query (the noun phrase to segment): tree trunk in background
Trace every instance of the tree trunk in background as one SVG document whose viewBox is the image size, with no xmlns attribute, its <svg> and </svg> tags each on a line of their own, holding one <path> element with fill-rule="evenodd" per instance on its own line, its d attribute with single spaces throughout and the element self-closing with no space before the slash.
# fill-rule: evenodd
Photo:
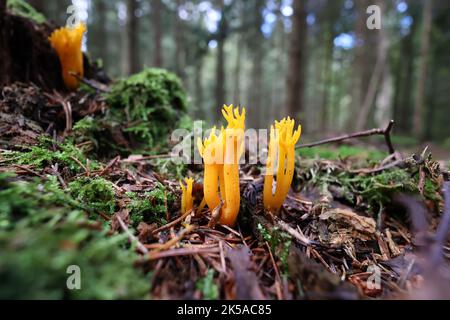
<svg viewBox="0 0 450 320">
<path fill-rule="evenodd" d="M 202 80 L 203 78 L 203 58 L 201 57 L 200 56 L 196 62 L 195 71 L 195 92 L 196 102 L 197 118 L 203 119 L 204 118 L 206 113 L 204 109 L 204 97 Z"/>
<path fill-rule="evenodd" d="M 105 69 L 108 64 L 108 60 L 109 54 L 107 37 L 108 39 L 108 34 L 106 26 L 107 21 L 106 12 L 107 8 L 106 4 L 106 0 L 96 0 L 94 3 L 94 12 L 90 13 L 94 15 L 94 24 L 95 25 L 91 26 L 92 31 L 92 35 L 88 37 L 89 49 L 93 54 L 93 59 L 102 59 Z"/>
<path fill-rule="evenodd" d="M 356 127 L 356 130 L 363 130 L 367 126 L 368 120 L 375 102 L 376 95 L 384 73 L 386 69 L 387 54 L 388 48 L 388 40 L 386 30 L 384 25 L 382 25 L 381 29 L 373 32 L 377 32 L 378 34 L 377 60 L 371 77 L 368 89 L 365 95 L 364 101 L 358 116 Z M 385 4 L 384 0 L 380 0 L 376 2 L 381 7 L 381 16 L 383 17 L 385 13 Z"/>
<path fill-rule="evenodd" d="M 6 0 L 0 0 L 0 87 L 8 83 L 9 81 L 8 74 L 10 74 L 9 70 L 10 66 L 9 65 L 9 59 L 8 54 L 9 50 L 7 46 L 6 35 L 5 17 L 6 13 Z"/>
<path fill-rule="evenodd" d="M 438 75 L 437 64 L 433 62 L 432 67 L 430 89 L 430 97 L 428 103 L 429 107 L 427 108 L 426 113 L 424 135 L 424 139 L 428 141 L 433 139 L 433 131 L 434 117 L 436 110 L 436 102 L 438 82 Z"/>
<path fill-rule="evenodd" d="M 355 30 L 355 61 L 353 70 L 352 91 L 352 102 L 351 109 L 348 115 L 347 126 L 350 131 L 355 129 L 356 125 L 355 120 L 355 116 L 359 111 L 363 103 L 363 98 L 367 89 L 370 76 L 366 76 L 370 73 L 367 69 L 370 65 L 365 51 L 367 50 L 365 43 L 367 39 L 367 29 L 366 22 L 367 20 L 366 9 L 368 5 L 368 0 L 360 0 L 355 2 L 355 10 L 357 14 L 357 17 L 354 30 Z"/>
<path fill-rule="evenodd" d="M 215 115 L 215 120 L 221 119 L 221 107 L 226 103 L 225 98 L 226 79 L 225 70 L 225 64 L 226 64 L 224 48 L 225 42 L 227 36 L 228 28 L 226 19 L 225 6 L 225 1 L 221 0 L 221 10 L 222 14 L 218 29 L 217 38 L 217 49 L 216 72 L 215 95 L 216 101 L 214 107 L 215 112 L 212 113 Z"/>
<path fill-rule="evenodd" d="M 328 0 L 324 9 L 324 13 L 322 18 L 323 22 L 324 34 L 323 38 L 325 42 L 324 65 L 322 86 L 322 109 L 320 123 L 320 128 L 322 132 L 326 131 L 328 128 L 328 123 L 330 119 L 330 115 L 333 114 L 332 96 L 333 92 L 333 80 L 334 44 L 334 40 L 337 35 L 335 26 L 339 18 L 339 16 L 335 13 L 339 11 L 343 4 L 342 0 Z M 338 126 L 334 126 L 335 129 Z"/>
<path fill-rule="evenodd" d="M 305 74 L 304 69 L 305 64 L 304 61 L 306 56 L 304 50 L 306 42 L 307 31 L 306 16 L 307 18 L 306 5 L 306 0 L 296 0 L 294 3 L 294 12 L 292 20 L 292 28 L 291 41 L 289 55 L 286 100 L 286 113 L 296 120 L 298 115 L 303 109 L 304 91 L 304 78 Z"/>
<path fill-rule="evenodd" d="M 409 34 L 402 39 L 400 47 L 399 62 L 398 70 L 396 73 L 397 78 L 396 82 L 394 104 L 394 119 L 396 122 L 396 133 L 405 135 L 412 133 L 412 117 L 411 106 L 413 105 L 411 97 L 413 90 L 413 86 L 414 65 L 416 49 L 414 43 L 416 36 L 418 24 L 417 22 L 418 18 L 417 13 L 418 12 L 417 3 L 413 3 L 413 1 L 408 1 L 408 5 L 410 9 L 410 13 L 412 18 L 412 22 Z"/>
<path fill-rule="evenodd" d="M 265 3 L 261 1 L 255 0 L 253 2 L 253 25 L 249 44 L 252 64 L 251 75 L 251 79 L 249 91 L 250 96 L 248 109 L 250 110 L 249 125 L 254 128 L 258 128 L 262 122 L 262 118 L 264 115 L 264 109 L 261 102 L 263 86 L 263 68 L 262 66 L 264 53 L 262 46 L 264 39 L 261 29 L 264 20 L 262 14 L 262 10 Z"/>
<path fill-rule="evenodd" d="M 175 43 L 176 47 L 175 52 L 176 58 L 175 56 L 176 62 L 176 72 L 183 81 L 184 81 L 186 77 L 185 68 L 185 44 L 184 29 L 185 27 L 183 22 L 180 18 L 176 10 L 175 31 Z M 176 0 L 177 8 L 183 5 L 184 1 L 182 0 Z"/>
<path fill-rule="evenodd" d="M 277 19 L 274 41 L 273 45 L 277 52 L 275 63 L 276 67 L 275 66 L 276 73 L 274 76 L 276 80 L 283 78 L 286 73 L 285 63 L 286 51 L 286 35 L 284 28 L 283 16 L 281 12 L 283 4 L 282 0 L 277 0 L 277 9 L 276 13 Z M 271 92 L 271 104 L 267 119 L 262 122 L 263 127 L 268 127 L 273 120 L 280 118 L 280 111 L 283 107 L 285 96 L 285 83 L 282 81 L 272 81 L 270 90 Z M 301 120 L 305 123 L 305 118 Z"/>
<path fill-rule="evenodd" d="M 426 0 L 423 13 L 423 28 L 421 38 L 421 42 L 419 62 L 417 82 L 417 94 L 414 115 L 414 132 L 417 139 L 422 140 L 424 137 L 424 126 L 425 118 L 424 120 L 425 98 L 425 84 L 427 76 L 429 51 L 430 45 L 430 37 L 432 22 L 432 16 L 433 0 Z"/>
<path fill-rule="evenodd" d="M 139 44 L 138 46 L 139 36 L 138 19 L 136 16 L 136 11 L 138 7 L 137 0 L 127 0 L 127 23 L 126 27 L 127 43 L 127 52 L 128 62 L 127 69 L 128 67 L 127 74 L 129 75 L 137 73 L 140 69 Z"/>
<path fill-rule="evenodd" d="M 161 0 L 152 0 L 150 4 L 153 4 L 152 9 L 152 22 L 154 37 L 154 44 L 155 48 L 154 55 L 154 61 L 153 63 L 155 67 L 162 68 L 164 64 L 163 57 L 162 41 L 163 37 L 162 23 L 161 19 L 162 11 L 162 4 Z"/>
<path fill-rule="evenodd" d="M 236 58 L 234 70 L 234 82 L 233 99 L 233 103 L 237 105 L 242 105 L 241 96 L 241 78 L 242 56 L 242 41 L 241 37 L 238 38 L 236 49 Z"/>
</svg>

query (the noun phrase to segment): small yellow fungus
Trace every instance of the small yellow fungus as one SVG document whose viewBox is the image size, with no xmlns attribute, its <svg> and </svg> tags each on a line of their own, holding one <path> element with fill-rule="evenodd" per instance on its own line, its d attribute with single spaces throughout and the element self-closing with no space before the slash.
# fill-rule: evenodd
<svg viewBox="0 0 450 320">
<path fill-rule="evenodd" d="M 54 31 L 49 38 L 49 40 L 52 46 L 56 51 L 59 57 L 62 69 L 62 75 L 64 83 L 67 89 L 72 90 L 76 90 L 79 86 L 79 81 L 76 76 L 81 78 L 84 76 L 83 61 L 83 55 L 81 50 L 83 34 L 85 33 L 86 29 L 84 24 L 81 23 L 72 28 L 67 27 L 63 27 Z"/>
<path fill-rule="evenodd" d="M 194 180 L 191 178 L 185 178 L 186 187 L 180 180 L 180 186 L 182 191 L 181 212 L 183 214 L 193 209 L 193 194 L 192 196 L 193 186 Z"/>
<path fill-rule="evenodd" d="M 203 143 L 199 138 L 198 142 L 198 146 L 200 153 L 204 160 L 204 190 L 205 200 L 208 206 L 211 210 L 215 208 L 223 201 L 223 206 L 221 210 L 220 224 L 231 226 L 235 224 L 239 210 L 240 204 L 239 165 L 239 160 L 243 153 L 244 147 L 245 113 L 245 107 L 240 114 L 239 108 L 234 108 L 232 105 L 223 107 L 222 113 L 228 124 L 226 128 L 221 130 L 220 134 L 217 137 L 214 127 L 210 135 Z"/>
<path fill-rule="evenodd" d="M 279 122 L 275 120 L 275 126 L 271 126 L 268 156 L 266 167 L 266 173 L 264 181 L 264 187 L 263 202 L 266 209 L 271 211 L 278 212 L 285 200 L 290 189 L 294 173 L 295 159 L 295 146 L 301 135 L 301 126 L 294 132 L 295 121 L 288 117 Z M 276 189 L 274 194 L 273 190 L 274 174 L 277 155 L 278 155 Z"/>
</svg>

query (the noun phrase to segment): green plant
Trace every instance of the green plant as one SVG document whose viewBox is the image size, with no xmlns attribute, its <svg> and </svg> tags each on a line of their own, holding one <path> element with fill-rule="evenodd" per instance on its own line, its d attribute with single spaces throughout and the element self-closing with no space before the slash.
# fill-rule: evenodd
<svg viewBox="0 0 450 320">
<path fill-rule="evenodd" d="M 180 80 L 176 75 L 165 70 L 149 68 L 128 78 L 122 79 L 113 84 L 109 93 L 106 93 L 106 100 L 110 104 L 111 108 L 108 118 L 113 122 L 126 124 L 124 131 L 133 135 L 133 140 L 137 140 L 140 144 L 149 148 L 161 144 L 165 145 L 166 141 L 161 137 L 165 137 L 184 116 L 187 110 L 187 97 Z"/>
<path fill-rule="evenodd" d="M 66 167 L 73 173 L 81 173 L 84 169 L 80 164 L 80 163 L 85 167 L 87 163 L 87 159 L 82 150 L 76 146 L 71 139 L 67 139 L 62 143 L 54 144 L 55 149 L 53 149 L 53 141 L 48 137 L 42 136 L 38 145 L 30 147 L 29 150 L 12 154 L 10 156 L 16 160 L 18 164 L 25 165 L 29 165 L 39 169 L 42 169 L 47 166 L 51 165 L 58 164 L 60 168 Z M 99 164 L 95 161 L 90 161 L 90 168 L 94 170 L 99 168 Z"/>
<path fill-rule="evenodd" d="M 138 258 L 133 249 L 128 249 L 128 240 L 125 234 L 109 236 L 109 228 L 103 228 L 97 223 L 87 220 L 85 212 L 69 194 L 61 190 L 53 177 L 48 177 L 48 181 L 43 182 L 36 180 L 29 182 L 19 181 L 11 174 L 0 174 L 0 248 L 0 299 L 138 299 L 148 297 L 150 288 L 149 276 L 133 267 L 133 263 Z M 68 277 L 67 268 L 73 264 L 81 268 L 81 290 L 68 290 L 66 283 Z"/>
<path fill-rule="evenodd" d="M 7 0 L 7 7 L 9 11 L 15 15 L 21 16 L 34 21 L 39 24 L 44 23 L 46 22 L 46 18 L 40 13 L 34 9 L 31 5 L 26 2 L 22 0 Z"/>
<path fill-rule="evenodd" d="M 259 223 L 257 226 L 259 232 L 263 238 L 269 245 L 274 255 L 276 255 L 280 260 L 282 264 L 284 272 L 287 272 L 288 268 L 288 259 L 289 251 L 292 241 L 291 236 L 285 232 L 282 231 L 277 227 L 272 228 L 270 231 L 265 228 Z"/>
<path fill-rule="evenodd" d="M 209 269 L 205 277 L 200 279 L 196 282 L 196 289 L 200 291 L 201 291 L 202 295 L 205 300 L 214 300 L 218 299 L 219 292 L 218 287 L 214 282 L 214 270 L 210 269 Z"/>
<path fill-rule="evenodd" d="M 95 212 L 101 212 L 110 215 L 114 213 L 115 209 L 115 194 L 112 182 L 99 177 L 93 179 L 85 177 L 81 177 L 68 184 L 70 194 L 78 201 L 86 206 Z"/>
<path fill-rule="evenodd" d="M 127 206 L 130 212 L 131 220 L 134 226 L 137 226 L 141 221 L 149 223 L 155 222 L 161 224 L 168 223 L 165 219 L 168 208 L 171 206 L 174 199 L 172 193 L 166 191 L 165 187 L 161 184 L 158 184 L 152 191 L 139 195 L 132 193 L 127 193 L 131 200 Z"/>
</svg>

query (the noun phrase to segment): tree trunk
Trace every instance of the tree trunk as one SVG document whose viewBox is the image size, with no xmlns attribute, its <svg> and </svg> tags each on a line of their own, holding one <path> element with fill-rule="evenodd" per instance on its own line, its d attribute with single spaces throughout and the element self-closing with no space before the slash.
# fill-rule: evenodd
<svg viewBox="0 0 450 320">
<path fill-rule="evenodd" d="M 216 71 L 216 75 L 215 94 L 216 102 L 214 107 L 215 112 L 212 113 L 216 116 L 215 120 L 221 119 L 221 107 L 226 103 L 225 98 L 226 79 L 225 70 L 225 66 L 226 62 L 224 48 L 225 42 L 227 35 L 227 25 L 225 9 L 225 1 L 221 0 L 221 13 L 222 11 L 221 19 L 219 23 L 217 38 L 217 50 Z"/>
<path fill-rule="evenodd" d="M 127 41 L 127 45 L 128 67 L 127 74 L 130 75 L 138 72 L 140 69 L 139 44 L 138 46 L 139 35 L 138 24 L 138 19 L 135 14 L 138 7 L 137 0 L 127 0 L 127 23 L 126 27 Z"/>
<path fill-rule="evenodd" d="M 241 97 L 241 78 L 242 56 L 242 41 L 240 37 L 238 38 L 236 49 L 236 58 L 234 70 L 234 84 L 233 99 L 233 103 L 237 105 L 241 105 L 242 104 Z"/>
<path fill-rule="evenodd" d="M 252 111 L 249 120 L 251 128 L 259 128 L 264 114 L 264 107 L 261 102 L 262 101 L 263 83 L 263 68 L 262 66 L 264 53 L 263 52 L 262 44 L 264 41 L 263 35 L 261 31 L 261 27 L 264 21 L 262 14 L 262 8 L 264 4 L 263 2 L 256 0 L 253 4 L 253 30 L 249 45 L 250 45 L 251 58 L 252 62 L 251 79 L 249 91 L 250 96 L 248 109 Z"/>
<path fill-rule="evenodd" d="M 106 0 L 98 0 L 94 2 L 94 12 L 90 13 L 94 15 L 94 24 L 91 28 L 92 32 L 92 36 L 88 37 L 89 50 L 93 55 L 94 59 L 101 58 L 105 68 L 108 64 L 108 59 L 109 55 L 107 38 L 108 34 L 106 26 L 107 21 L 106 14 L 107 7 L 106 6 Z"/>
<path fill-rule="evenodd" d="M 367 125 L 369 116 L 375 103 L 375 98 L 385 70 L 386 70 L 387 53 L 388 49 L 388 43 L 387 34 L 384 26 L 383 25 L 379 31 L 378 29 L 378 39 L 377 58 L 375 66 L 370 81 L 369 86 L 365 95 L 364 101 L 358 116 L 356 127 L 357 130 L 363 130 Z M 384 0 L 377 1 L 381 9 L 381 15 L 385 14 L 385 4 Z"/>
<path fill-rule="evenodd" d="M 195 73 L 195 90 L 196 104 L 197 114 L 198 118 L 203 119 L 205 118 L 206 113 L 204 109 L 204 101 L 203 86 L 202 82 L 203 76 L 203 59 L 204 58 L 198 57 L 196 62 Z"/>
<path fill-rule="evenodd" d="M 176 57 L 176 72 L 183 81 L 184 81 L 186 77 L 185 68 L 185 42 L 184 29 L 185 27 L 183 22 L 180 18 L 177 11 L 176 11 L 175 34 L 175 41 L 176 47 L 175 51 Z M 177 8 L 183 5 L 184 0 L 176 0 Z"/>
<path fill-rule="evenodd" d="M 152 0 L 151 3 L 153 4 L 152 11 L 152 21 L 154 37 L 154 43 L 155 47 L 154 56 L 154 67 L 162 68 L 164 64 L 163 58 L 162 39 L 163 34 L 161 17 L 162 13 L 162 4 L 161 0 Z"/>
<path fill-rule="evenodd" d="M 294 2 L 293 27 L 292 25 L 291 44 L 289 54 L 289 58 L 287 84 L 286 110 L 288 115 L 295 119 L 296 119 L 299 113 L 303 110 L 304 90 L 304 78 L 305 72 L 304 68 L 305 64 L 304 61 L 306 56 L 304 50 L 306 42 L 307 30 L 306 18 L 307 14 L 306 5 L 306 0 L 296 0 Z"/>
<path fill-rule="evenodd" d="M 6 16 L 6 0 L 0 0 L 0 87 L 1 87 L 9 83 L 9 79 L 8 75 L 10 74 L 9 70 L 10 66 L 9 57 L 9 52 L 7 40 L 6 35 L 7 30 L 5 18 Z"/>
<path fill-rule="evenodd" d="M 424 136 L 424 120 L 425 98 L 425 84 L 427 76 L 429 51 L 430 45 L 430 37 L 432 22 L 432 16 L 433 0 L 426 0 L 423 13 L 423 28 L 421 38 L 421 42 L 419 62 L 417 82 L 417 92 L 414 115 L 414 131 L 417 139 L 423 140 Z"/>
</svg>

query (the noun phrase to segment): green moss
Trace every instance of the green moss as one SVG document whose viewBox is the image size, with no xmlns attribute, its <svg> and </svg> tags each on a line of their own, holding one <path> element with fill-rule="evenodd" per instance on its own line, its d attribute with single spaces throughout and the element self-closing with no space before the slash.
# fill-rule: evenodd
<svg viewBox="0 0 450 320">
<path fill-rule="evenodd" d="M 33 181 L 29 182 L 17 181 L 10 175 L 0 174 L 0 253 L 0 299 L 136 299 L 148 297 L 150 286 L 149 276 L 133 267 L 133 263 L 138 258 L 133 249 L 127 249 L 128 241 L 126 235 L 107 236 L 108 229 L 96 230 L 99 226 L 88 221 L 84 212 L 68 194 L 58 188 L 56 180 L 50 177 L 48 182 Z M 68 277 L 67 268 L 72 265 L 80 266 L 81 272 L 81 290 L 68 290 L 66 283 Z"/>
<path fill-rule="evenodd" d="M 204 300 L 217 300 L 219 292 L 218 287 L 214 282 L 214 270 L 210 269 L 209 271 L 208 269 L 207 275 L 196 282 L 196 289 L 200 291 L 201 291 Z"/>
<path fill-rule="evenodd" d="M 356 174 L 352 173 L 347 170 L 342 171 L 336 168 L 329 167 L 324 170 L 312 167 L 308 169 L 300 169 L 306 179 L 306 185 L 315 187 L 323 194 L 329 194 L 329 191 L 332 187 L 336 196 L 353 204 L 367 207 L 368 211 L 373 214 L 377 214 L 380 209 L 390 204 L 393 195 L 400 192 L 419 195 L 418 184 L 419 177 L 417 173 L 412 170 L 397 168 L 390 169 L 376 174 Z M 424 193 L 423 197 L 436 203 L 442 200 L 439 194 L 439 189 L 438 184 L 432 181 L 428 177 L 425 181 Z"/>
<path fill-rule="evenodd" d="M 272 228 L 270 231 L 265 228 L 260 224 L 258 224 L 258 230 L 264 240 L 268 243 L 271 248 L 273 254 L 279 258 L 282 264 L 284 273 L 288 271 L 288 261 L 287 261 L 292 240 L 291 236 L 285 232 L 281 231 L 280 228 L 276 227 Z"/>
<path fill-rule="evenodd" d="M 9 154 L 9 158 L 14 159 L 18 164 L 25 165 L 29 165 L 35 168 L 42 169 L 48 166 L 58 163 L 59 168 L 67 167 L 72 173 L 80 173 L 85 169 L 78 163 L 82 163 L 85 167 L 87 163 L 87 159 L 82 150 L 76 146 L 71 139 L 67 139 L 63 143 L 55 144 L 55 151 L 53 148 L 53 142 L 49 137 L 41 136 L 39 145 L 30 147 L 28 150 L 18 153 Z M 90 161 L 90 167 L 93 171 L 99 168 L 99 164 L 95 161 Z"/>
<path fill-rule="evenodd" d="M 320 158 L 319 159 L 335 160 L 349 158 L 354 158 L 366 160 L 371 161 L 379 161 L 385 158 L 388 154 L 384 152 L 378 150 L 352 146 L 344 145 L 337 148 L 327 147 L 322 147 L 304 148 L 297 150 L 297 152 L 301 158 L 312 159 Z"/>
<path fill-rule="evenodd" d="M 70 194 L 78 201 L 86 206 L 95 212 L 101 212 L 105 214 L 110 215 L 115 212 L 115 194 L 113 186 L 111 182 L 99 177 L 93 179 L 85 177 L 82 177 L 68 184 Z"/>
<path fill-rule="evenodd" d="M 45 23 L 46 19 L 44 15 L 35 10 L 31 5 L 26 2 L 22 0 L 7 0 L 7 7 L 8 9 L 12 14 L 24 17 L 34 21 L 39 24 Z"/>
<path fill-rule="evenodd" d="M 174 74 L 162 69 L 154 69 L 150 68 L 143 71 L 128 78 L 122 79 L 113 84 L 110 92 L 106 94 L 106 99 L 111 107 L 108 117 L 110 122 L 125 127 L 124 132 L 131 134 L 134 142 L 135 141 L 148 150 L 157 145 L 166 145 L 168 140 L 167 137 L 170 131 L 174 129 L 186 113 L 187 109 L 187 98 L 180 79 Z"/>
<path fill-rule="evenodd" d="M 130 211 L 131 220 L 134 226 L 137 226 L 140 222 L 164 224 L 168 222 L 165 219 L 168 209 L 173 204 L 174 198 L 172 193 L 166 191 L 165 187 L 159 183 L 152 191 L 139 195 L 132 193 L 126 194 L 131 198 L 128 207 Z"/>
</svg>

